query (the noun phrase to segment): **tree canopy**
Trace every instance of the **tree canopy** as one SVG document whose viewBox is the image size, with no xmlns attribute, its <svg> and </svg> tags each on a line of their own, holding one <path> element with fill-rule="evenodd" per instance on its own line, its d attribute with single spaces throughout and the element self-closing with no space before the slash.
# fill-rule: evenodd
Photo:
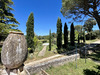
<svg viewBox="0 0 100 75">
<path fill-rule="evenodd" d="M 94 25 L 96 25 L 96 21 L 92 18 L 88 18 L 90 19 L 86 20 L 83 26 L 84 30 L 88 32 L 91 32 Z"/>
<path fill-rule="evenodd" d="M 77 21 L 81 21 L 87 16 L 95 18 L 98 24 L 100 30 L 100 0 L 62 0 L 62 4 L 61 13 L 67 18 L 73 18 L 73 20 Z"/>
<path fill-rule="evenodd" d="M 14 31 L 18 29 L 15 27 L 18 27 L 17 23 L 18 25 L 19 23 L 14 17 L 14 13 L 13 15 L 11 11 L 15 10 L 11 7 L 14 3 L 13 4 L 12 0 L 0 0 L 0 33 L 1 35 L 10 31 L 14 30 Z"/>
<path fill-rule="evenodd" d="M 78 25 L 74 26 L 75 30 L 79 33 L 82 32 L 82 25 Z"/>
</svg>

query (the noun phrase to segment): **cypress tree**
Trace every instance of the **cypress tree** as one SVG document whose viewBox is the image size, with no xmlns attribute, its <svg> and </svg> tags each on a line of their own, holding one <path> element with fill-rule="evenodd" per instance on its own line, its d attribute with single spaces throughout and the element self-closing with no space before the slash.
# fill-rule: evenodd
<svg viewBox="0 0 100 75">
<path fill-rule="evenodd" d="M 80 37 L 78 33 L 78 45 L 80 42 Z"/>
<path fill-rule="evenodd" d="M 71 46 L 75 46 L 75 39 L 74 26 L 72 22 L 71 26 L 70 35 L 70 42 Z"/>
<path fill-rule="evenodd" d="M 57 43 L 58 53 L 60 53 L 59 49 L 60 50 L 62 46 L 62 25 L 61 20 L 62 19 L 58 18 L 57 23 Z"/>
<path fill-rule="evenodd" d="M 85 35 L 85 30 L 83 33 L 83 42 L 85 43 L 86 38 Z"/>
<path fill-rule="evenodd" d="M 34 34 L 34 17 L 32 12 L 29 16 L 26 24 L 27 28 L 26 33 L 28 34 L 26 36 L 28 48 L 31 48 L 31 52 L 34 52 L 34 40 L 33 42 Z"/>
<path fill-rule="evenodd" d="M 49 51 L 51 51 L 51 29 L 49 32 Z"/>
<path fill-rule="evenodd" d="M 64 48 L 67 48 L 68 42 L 68 28 L 66 23 L 65 22 L 64 29 Z"/>
</svg>

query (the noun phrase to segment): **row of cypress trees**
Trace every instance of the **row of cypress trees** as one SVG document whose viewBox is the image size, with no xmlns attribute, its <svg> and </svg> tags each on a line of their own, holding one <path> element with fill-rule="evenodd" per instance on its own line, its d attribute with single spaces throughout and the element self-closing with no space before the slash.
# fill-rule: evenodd
<svg viewBox="0 0 100 75">
<path fill-rule="evenodd" d="M 57 41 L 58 53 L 60 53 L 60 50 L 62 46 L 62 25 L 61 20 L 62 19 L 58 18 L 57 23 Z M 75 46 L 75 29 L 73 23 L 72 23 L 70 27 L 70 44 L 71 46 Z M 66 22 L 64 25 L 64 44 L 63 48 L 66 48 L 64 49 L 68 48 L 68 28 Z M 49 32 L 49 51 L 51 51 L 51 29 Z M 83 42 L 85 43 L 86 38 L 85 37 L 85 30 L 82 35 L 83 37 Z M 78 45 L 80 42 L 80 34 L 78 34 Z"/>
<path fill-rule="evenodd" d="M 70 45 L 73 46 L 75 45 L 75 32 L 73 31 L 75 31 L 73 23 L 72 22 L 71 26 L 70 30 L 71 28 L 70 33 Z M 65 22 L 64 29 L 64 48 L 67 48 L 68 44 L 68 28 L 66 23 Z"/>
<path fill-rule="evenodd" d="M 62 19 L 58 18 L 57 23 L 57 43 L 58 53 L 59 53 L 62 46 L 62 25 L 61 20 Z M 70 45 L 73 46 L 75 45 L 75 34 L 74 29 L 75 31 L 74 26 L 72 22 L 70 30 Z M 64 29 L 64 48 L 67 48 L 68 44 L 68 28 L 66 23 L 65 22 Z"/>
<path fill-rule="evenodd" d="M 31 48 L 31 52 L 34 52 L 34 40 L 33 42 L 34 34 L 34 17 L 32 12 L 29 16 L 26 24 L 27 28 L 26 30 L 27 34 L 26 36 L 28 48 Z M 60 18 L 58 18 L 57 23 L 57 44 L 58 50 L 60 50 L 62 46 L 62 23 Z M 65 22 L 64 29 L 64 48 L 67 48 L 68 42 L 68 28 L 66 23 Z M 74 44 L 75 37 L 74 30 L 74 26 L 72 22 L 71 26 L 70 39 L 71 45 L 74 46 L 75 42 Z M 50 33 L 49 36 L 50 34 L 49 41 L 49 50 L 51 50 L 51 31 L 50 29 Z"/>
<path fill-rule="evenodd" d="M 34 40 L 33 42 L 34 34 L 34 18 L 33 13 L 31 13 L 28 18 L 26 25 L 27 27 L 27 31 L 26 29 L 27 35 L 26 36 L 28 48 L 31 48 L 31 51 L 34 52 Z M 60 18 L 58 18 L 57 23 L 57 42 L 58 54 L 59 52 L 59 51 L 62 47 L 62 23 Z M 72 22 L 70 30 L 70 45 L 73 46 L 75 45 L 75 34 L 74 29 L 75 31 L 74 26 Z M 64 48 L 67 48 L 68 44 L 68 28 L 66 23 L 65 22 L 64 29 Z M 49 39 L 49 50 L 51 50 L 51 31 L 50 29 L 49 36 L 50 36 Z M 85 43 L 85 39 L 84 37 L 84 41 Z M 79 40 L 78 38 L 78 42 L 79 44 Z M 85 35 L 84 34 L 84 36 L 85 36 Z M 79 36 L 78 37 L 79 39 Z"/>
</svg>

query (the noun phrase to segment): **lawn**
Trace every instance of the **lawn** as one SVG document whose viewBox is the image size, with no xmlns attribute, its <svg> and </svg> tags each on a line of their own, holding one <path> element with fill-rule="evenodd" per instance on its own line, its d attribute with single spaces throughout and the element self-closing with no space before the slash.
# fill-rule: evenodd
<svg viewBox="0 0 100 75">
<path fill-rule="evenodd" d="M 99 65 L 97 65 L 98 63 L 94 62 L 93 60 L 100 61 L 100 45 L 99 44 L 96 47 L 92 48 L 90 50 L 94 51 L 92 53 L 87 56 L 88 58 L 91 58 L 91 59 L 87 59 L 87 62 L 85 63 L 85 59 L 84 58 L 82 59 L 81 57 L 77 62 L 77 68 L 76 68 L 76 62 L 74 61 L 74 62 L 71 62 L 66 64 L 62 66 L 58 66 L 58 67 L 51 67 L 50 69 L 46 70 L 47 73 L 49 73 L 50 75 L 73 75 L 74 74 L 74 75 L 100 75 L 100 64 Z M 93 60 L 90 60 L 93 59 Z"/>
<path fill-rule="evenodd" d="M 54 67 L 49 68 L 51 69 L 46 70 L 47 73 L 51 75 L 99 75 L 99 71 L 98 73 L 99 69 L 98 69 L 100 66 L 96 64 L 96 63 L 89 59 L 88 58 L 86 63 L 85 64 L 85 59 L 80 59 L 78 60 L 77 61 L 77 69 L 76 66 L 76 62 L 75 61 L 73 62 L 68 63 L 62 66 Z"/>
</svg>

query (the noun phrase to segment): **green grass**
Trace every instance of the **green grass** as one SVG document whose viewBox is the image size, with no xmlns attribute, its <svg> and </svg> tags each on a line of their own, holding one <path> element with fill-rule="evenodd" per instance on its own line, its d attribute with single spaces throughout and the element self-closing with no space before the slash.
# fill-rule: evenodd
<svg viewBox="0 0 100 75">
<path fill-rule="evenodd" d="M 97 46 L 90 49 L 91 50 L 95 50 L 93 53 L 88 55 L 89 56 L 86 56 L 90 58 L 94 60 L 87 59 L 87 63 L 85 65 L 85 59 L 79 59 L 77 62 L 77 69 L 76 66 L 76 62 L 75 61 L 73 62 L 68 63 L 62 66 L 56 67 L 52 67 L 49 69 L 45 71 L 51 75 L 100 75 L 99 71 L 100 73 L 100 64 L 98 65 L 92 60 L 100 61 L 100 45 L 97 45 Z"/>
<path fill-rule="evenodd" d="M 49 46 L 47 46 L 47 49 L 44 57 L 47 57 L 55 55 L 53 51 L 53 48 L 50 52 L 49 50 Z M 52 48 L 52 47 L 51 46 L 51 48 Z"/>
<path fill-rule="evenodd" d="M 76 66 L 76 62 L 75 61 L 73 62 L 68 63 L 62 66 L 54 67 L 52 67 L 49 69 L 45 71 L 51 75 L 94 75 L 94 73 L 98 73 L 98 69 L 96 68 L 98 65 L 96 63 L 89 59 L 87 59 L 87 63 L 86 64 L 84 59 L 80 59 L 78 60 L 77 61 L 77 69 Z M 93 72 L 93 73 L 92 74 L 92 72 Z"/>
<path fill-rule="evenodd" d="M 40 57 L 41 56 L 37 56 L 36 59 L 40 59 L 48 57 L 55 55 L 56 54 L 52 51 L 54 50 L 49 51 L 49 46 L 47 46 L 46 50 L 45 55 Z"/>
<path fill-rule="evenodd" d="M 53 44 L 51 48 L 52 50 L 56 50 L 57 47 L 56 44 Z"/>
</svg>

